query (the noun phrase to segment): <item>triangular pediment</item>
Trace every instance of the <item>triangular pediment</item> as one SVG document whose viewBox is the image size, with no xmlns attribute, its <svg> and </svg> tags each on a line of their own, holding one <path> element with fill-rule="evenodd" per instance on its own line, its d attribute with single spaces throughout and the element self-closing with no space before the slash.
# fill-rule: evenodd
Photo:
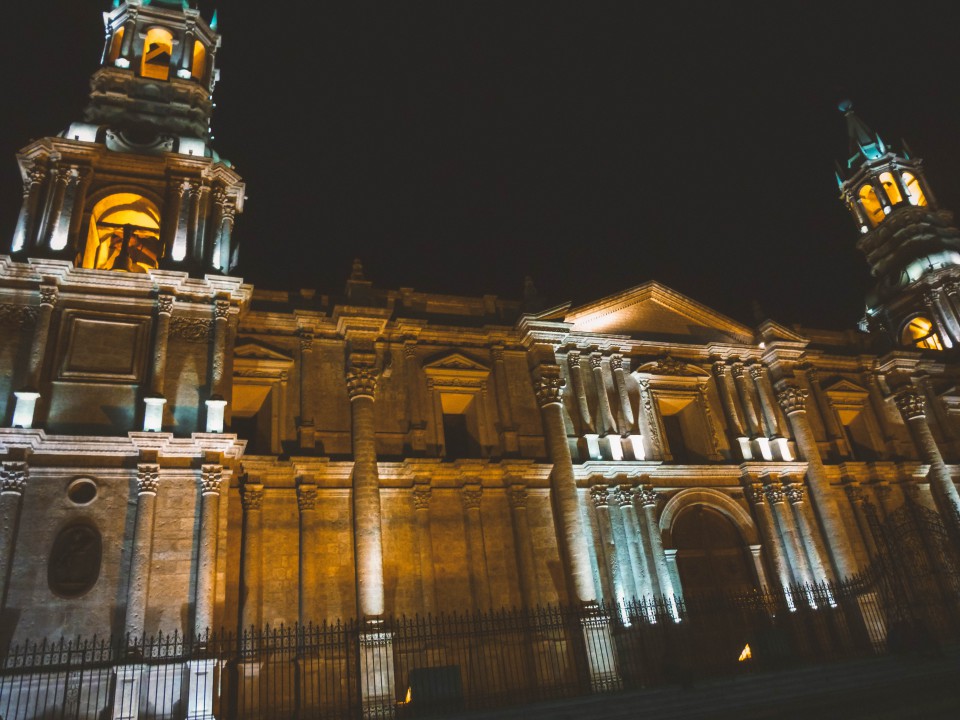
<svg viewBox="0 0 960 720">
<path fill-rule="evenodd" d="M 423 370 L 441 370 L 450 371 L 481 372 L 485 374 L 489 372 L 489 368 L 461 353 L 455 352 L 442 355 L 430 361 L 423 366 Z"/>
<path fill-rule="evenodd" d="M 657 282 L 653 281 L 571 310 L 564 315 L 563 321 L 571 324 L 574 331 L 586 333 L 626 335 L 647 339 L 660 339 L 681 342 L 719 342 L 752 343 L 755 335 L 751 329 Z"/>
<path fill-rule="evenodd" d="M 857 384 L 845 379 L 840 379 L 826 388 L 825 387 L 824 392 L 829 395 L 839 396 L 842 395 L 850 395 L 865 396 L 870 393 L 867 389 Z"/>
<path fill-rule="evenodd" d="M 293 363 L 293 358 L 277 350 L 253 341 L 243 341 L 234 347 L 234 358 L 262 360 L 272 360 Z"/>
</svg>

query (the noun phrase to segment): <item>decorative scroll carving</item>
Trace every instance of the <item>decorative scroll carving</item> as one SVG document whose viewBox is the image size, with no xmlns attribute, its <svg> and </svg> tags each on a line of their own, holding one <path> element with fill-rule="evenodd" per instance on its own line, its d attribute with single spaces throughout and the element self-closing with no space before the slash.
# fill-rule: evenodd
<svg viewBox="0 0 960 720">
<path fill-rule="evenodd" d="M 38 308 L 35 306 L 8 304 L 0 304 L 0 325 L 10 327 L 18 327 L 22 328 L 31 327 L 36 324 L 39 314 Z"/>
<path fill-rule="evenodd" d="M 223 466 L 218 464 L 201 465 L 200 487 L 203 495 L 214 494 L 218 494 L 223 480 Z"/>
<path fill-rule="evenodd" d="M 262 484 L 251 484 L 245 483 L 240 487 L 241 499 L 241 504 L 244 511 L 258 511 L 262 510 L 264 494 L 264 489 Z"/>
<path fill-rule="evenodd" d="M 196 318 L 180 316 L 173 316 L 171 319 L 170 330 L 170 335 L 193 343 L 209 343 L 212 337 L 214 324 L 212 320 L 200 318 Z"/>
<path fill-rule="evenodd" d="M 686 364 L 677 360 L 670 356 L 667 356 L 657 361 L 655 366 L 650 374 L 668 376 L 679 376 L 688 374 L 686 370 Z"/>
<path fill-rule="evenodd" d="M 8 461 L 2 463 L 2 468 L 0 468 L 0 493 L 8 493 L 23 494 L 29 475 L 29 469 L 26 462 L 18 461 Z"/>
<path fill-rule="evenodd" d="M 298 508 L 300 512 L 312 511 L 316 509 L 318 495 L 318 491 L 315 485 L 307 484 L 302 484 L 297 487 L 297 494 Z"/>
<path fill-rule="evenodd" d="M 159 465 L 155 464 L 139 464 L 137 477 L 138 495 L 147 494 L 157 495 L 159 488 Z"/>
<path fill-rule="evenodd" d="M 807 391 L 794 384 L 785 384 L 777 394 L 777 398 L 784 412 L 788 415 L 799 412 L 805 412 L 805 407 L 806 399 L 808 395 Z"/>
<path fill-rule="evenodd" d="M 898 394 L 895 399 L 896 404 L 904 418 L 908 421 L 918 418 L 925 417 L 925 401 L 920 390 L 916 387 L 911 385 L 904 388 Z"/>
<path fill-rule="evenodd" d="M 591 486 L 590 491 L 591 500 L 596 508 L 608 507 L 609 503 L 609 489 L 607 485 L 603 484 Z"/>
</svg>

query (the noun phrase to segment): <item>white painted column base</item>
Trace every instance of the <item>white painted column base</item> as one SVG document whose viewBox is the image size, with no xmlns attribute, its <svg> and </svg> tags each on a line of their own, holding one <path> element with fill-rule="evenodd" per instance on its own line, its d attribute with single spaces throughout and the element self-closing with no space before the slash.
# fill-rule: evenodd
<svg viewBox="0 0 960 720">
<path fill-rule="evenodd" d="M 599 443 L 599 434 L 588 433 L 583 436 L 587 446 L 587 453 L 590 460 L 602 460 L 602 455 Z"/>
<path fill-rule="evenodd" d="M 615 649 L 610 630 L 609 619 L 598 614 L 592 614 L 580 619 L 586 648 L 590 677 L 590 684 L 592 692 L 602 692 L 620 689 L 622 684 L 617 669 Z"/>
<path fill-rule="evenodd" d="M 222 433 L 224 430 L 224 417 L 227 401 L 220 399 L 210 399 L 205 401 L 207 410 L 206 423 L 206 433 Z"/>
<path fill-rule="evenodd" d="M 216 661 L 212 659 L 192 660 L 187 663 L 188 675 L 188 687 L 186 720 L 215 720 L 214 711 L 215 667 Z"/>
<path fill-rule="evenodd" d="M 359 638 L 360 654 L 361 713 L 363 718 L 393 718 L 395 714 L 395 689 L 392 633 L 385 631 L 362 631 Z"/>
<path fill-rule="evenodd" d="M 645 460 L 645 451 L 643 443 L 643 436 L 639 434 L 629 435 L 627 438 L 631 449 L 634 460 L 641 461 Z"/>
<path fill-rule="evenodd" d="M 748 437 L 743 436 L 736 439 L 740 450 L 741 456 L 746 462 L 753 459 L 753 454 L 750 441 Z"/>
<path fill-rule="evenodd" d="M 144 425 L 143 430 L 146 432 L 160 432 L 162 429 L 163 411 L 166 399 L 162 397 L 148 397 L 144 399 L 145 404 Z"/>
<path fill-rule="evenodd" d="M 29 429 L 33 426 L 36 403 L 40 397 L 40 393 L 32 391 L 15 391 L 16 401 L 12 424 L 13 427 Z"/>
<path fill-rule="evenodd" d="M 790 451 L 788 439 L 782 437 L 773 437 L 771 441 L 777 459 L 786 462 L 791 462 L 795 459 Z"/>
<path fill-rule="evenodd" d="M 114 693 L 113 720 L 137 720 L 139 713 L 140 692 L 142 672 L 141 665 L 125 665 L 117 668 L 116 685 Z"/>
<path fill-rule="evenodd" d="M 759 456 L 762 460 L 769 461 L 773 461 L 773 456 L 770 445 L 769 439 L 762 437 L 757 437 L 752 442 L 755 456 Z"/>
<path fill-rule="evenodd" d="M 613 461 L 622 461 L 624 456 L 622 442 L 620 436 L 616 434 L 612 434 L 605 437 L 609 451 L 610 457 Z"/>
</svg>

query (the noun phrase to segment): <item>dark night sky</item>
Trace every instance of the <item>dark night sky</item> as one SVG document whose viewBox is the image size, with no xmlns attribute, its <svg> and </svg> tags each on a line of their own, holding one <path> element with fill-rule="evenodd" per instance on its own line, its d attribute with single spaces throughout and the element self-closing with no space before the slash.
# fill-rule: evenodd
<svg viewBox="0 0 960 720">
<path fill-rule="evenodd" d="M 835 103 L 850 95 L 863 118 L 891 142 L 905 137 L 915 153 L 926 158 L 928 176 L 943 206 L 960 210 L 958 11 L 952 2 L 438 2 L 234 2 L 220 1 L 222 83 L 217 87 L 214 146 L 246 177 L 249 201 L 236 231 L 244 249 L 240 274 L 262 288 L 314 287 L 325 293 L 340 293 L 355 255 L 378 286 L 517 297 L 527 273 L 551 302 L 591 300 L 653 278 L 752 325 L 754 299 L 776 320 L 826 327 L 853 327 L 870 279 L 855 244 L 857 230 L 838 200 L 832 164 L 846 155 L 845 127 Z M 0 140 L 7 159 L 0 168 L 0 224 L 12 232 L 21 196 L 13 154 L 31 138 L 59 132 L 82 114 L 88 78 L 100 59 L 104 0 L 51 0 L 8 4 L 0 55 L 8 96 Z"/>
</svg>

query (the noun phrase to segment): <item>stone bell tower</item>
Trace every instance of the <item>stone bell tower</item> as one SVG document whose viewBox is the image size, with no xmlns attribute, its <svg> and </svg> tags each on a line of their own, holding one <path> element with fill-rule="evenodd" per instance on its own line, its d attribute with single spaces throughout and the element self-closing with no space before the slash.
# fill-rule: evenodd
<svg viewBox="0 0 960 720">
<path fill-rule="evenodd" d="M 940 209 L 925 177 L 921 159 L 912 157 L 905 145 L 900 153 L 890 147 L 856 115 L 850 102 L 846 100 L 839 108 L 846 118 L 850 143 L 848 160 L 836 171 L 841 197 L 850 211 L 861 233 L 857 246 L 865 255 L 877 284 L 867 298 L 866 315 L 862 323 L 864 329 L 886 335 L 895 346 L 933 350 L 946 350 L 960 345 L 960 234 L 953 224 L 953 213 Z"/>
</svg>

